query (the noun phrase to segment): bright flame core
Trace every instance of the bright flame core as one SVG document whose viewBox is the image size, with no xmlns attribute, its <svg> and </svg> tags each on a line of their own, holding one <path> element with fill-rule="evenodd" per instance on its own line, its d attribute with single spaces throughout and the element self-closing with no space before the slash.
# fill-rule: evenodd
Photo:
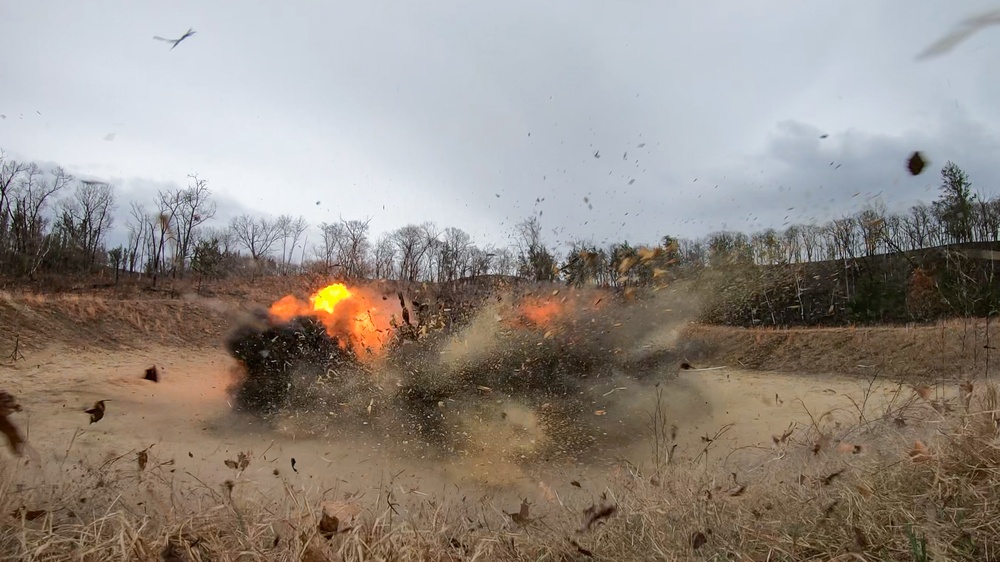
<svg viewBox="0 0 1000 562">
<path fill-rule="evenodd" d="M 288 321 L 296 317 L 307 316 L 318 318 L 324 325 L 328 334 L 339 339 L 342 346 L 346 346 L 348 341 L 363 358 L 368 350 L 372 355 L 380 352 L 389 334 L 389 323 L 382 312 L 376 308 L 358 291 L 352 291 L 343 284 L 337 283 L 322 288 L 309 297 L 309 304 L 292 295 L 288 295 L 273 303 L 269 310 L 271 316 L 282 321 Z"/>
<path fill-rule="evenodd" d="M 313 309 L 317 311 L 324 311 L 328 313 L 333 314 L 338 303 L 353 296 L 344 284 L 334 284 L 323 288 L 310 297 L 310 301 L 313 305 Z"/>
</svg>

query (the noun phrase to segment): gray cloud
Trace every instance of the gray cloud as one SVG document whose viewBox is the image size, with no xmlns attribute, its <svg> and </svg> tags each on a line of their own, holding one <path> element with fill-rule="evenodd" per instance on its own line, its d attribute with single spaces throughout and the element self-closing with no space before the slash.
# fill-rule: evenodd
<svg viewBox="0 0 1000 562">
<path fill-rule="evenodd" d="M 983 31 L 944 57 L 918 63 L 913 57 L 958 21 L 991 3 L 969 2 L 959 12 L 943 4 L 912 5 L 901 0 L 807 5 L 789 0 L 729 5 L 581 1 L 470 3 L 455 0 L 414 3 L 302 3 L 293 10 L 270 5 L 212 6 L 190 0 L 161 6 L 106 0 L 89 3 L 7 5 L 0 47 L 6 53 L 0 74 L 8 78 L 0 105 L 0 146 L 34 159 L 57 161 L 76 173 L 130 179 L 119 184 L 135 194 L 198 172 L 220 197 L 220 214 L 228 206 L 305 216 L 312 222 L 369 216 L 376 231 L 427 220 L 465 228 L 482 241 L 502 242 L 511 224 L 538 211 L 552 245 L 571 237 L 652 241 L 667 233 L 695 236 L 724 226 L 742 228 L 826 218 L 854 209 L 853 192 L 881 192 L 891 208 L 930 196 L 924 189 L 929 177 L 905 178 L 900 163 L 912 149 L 924 147 L 936 167 L 949 157 L 968 169 L 979 186 L 993 182 L 987 161 L 995 152 L 997 135 L 983 126 L 1000 118 L 1000 82 L 989 71 L 1000 34 Z M 178 36 L 191 26 L 199 32 L 172 50 L 151 36 Z"/>
</svg>

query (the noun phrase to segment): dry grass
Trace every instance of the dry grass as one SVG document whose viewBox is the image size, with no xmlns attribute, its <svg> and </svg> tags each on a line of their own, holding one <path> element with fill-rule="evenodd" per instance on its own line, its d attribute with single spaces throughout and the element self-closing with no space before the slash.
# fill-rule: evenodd
<svg viewBox="0 0 1000 562">
<path fill-rule="evenodd" d="M 797 429 L 768 449 L 732 452 L 713 450 L 711 444 L 646 469 L 622 462 L 604 487 L 541 485 L 535 501 L 525 506 L 499 505 L 485 497 L 477 501 L 398 494 L 391 482 L 361 497 L 345 497 L 341 492 L 304 489 L 285 482 L 283 493 L 270 497 L 239 473 L 231 481 L 207 483 L 174 472 L 170 462 L 132 450 L 99 466 L 67 465 L 54 477 L 45 478 L 22 462 L 4 464 L 0 486 L 0 553 L 9 560 L 613 560 L 994 560 L 1000 557 L 1000 469 L 998 390 L 981 383 L 972 396 L 963 392 L 946 403 L 915 397 L 917 393 L 902 386 L 898 399 L 849 426 L 831 416 L 819 416 L 812 427 Z M 321 516 L 323 501 L 361 508 L 358 516 L 332 523 Z M 615 505 L 616 511 L 601 518 L 595 511 Z"/>
<path fill-rule="evenodd" d="M 995 349 L 1000 338 L 1000 322 L 978 318 L 948 320 L 926 325 L 830 328 L 777 329 L 773 328 L 739 328 L 703 325 L 693 325 L 686 330 L 685 337 L 693 351 L 691 361 L 697 361 L 703 357 L 734 367 L 790 372 L 809 372 L 817 375 L 832 374 L 870 376 L 876 365 L 890 376 L 907 379 L 946 378 L 960 379 L 1000 374 L 1000 353 Z"/>
</svg>

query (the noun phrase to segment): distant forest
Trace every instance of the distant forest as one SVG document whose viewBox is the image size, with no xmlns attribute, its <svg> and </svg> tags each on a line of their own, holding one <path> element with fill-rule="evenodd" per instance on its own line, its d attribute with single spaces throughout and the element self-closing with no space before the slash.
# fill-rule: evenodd
<svg viewBox="0 0 1000 562">
<path fill-rule="evenodd" d="M 406 225 L 388 233 L 371 233 L 368 220 L 343 220 L 317 225 L 321 239 L 307 244 L 309 225 L 303 217 L 239 215 L 226 225 L 212 224 L 217 208 L 207 181 L 192 173 L 186 186 L 158 192 L 153 207 L 118 201 L 113 184 L 75 179 L 63 169 L 45 170 L 35 163 L 15 161 L 0 151 L 0 276 L 9 283 L 22 283 L 55 276 L 102 276 L 117 284 L 122 277 L 147 280 L 152 287 L 165 278 L 223 279 L 313 273 L 351 280 L 384 279 L 449 283 L 488 275 L 612 288 L 625 292 L 697 277 L 704 301 L 704 320 L 734 325 L 773 326 L 926 321 L 949 316 L 993 316 L 999 306 L 993 267 L 1000 254 L 1000 198 L 976 195 L 965 171 L 950 161 L 941 170 L 940 195 L 930 204 L 918 204 L 901 214 L 889 213 L 881 202 L 872 203 L 859 212 L 824 224 L 801 224 L 749 233 L 722 230 L 697 240 L 664 236 L 657 244 L 638 246 L 624 241 L 603 247 L 580 241 L 561 256 L 543 243 L 541 221 L 535 215 L 519 223 L 510 247 L 476 247 L 464 230 L 427 223 Z M 110 249 L 106 242 L 116 208 L 128 204 L 127 243 Z"/>
</svg>

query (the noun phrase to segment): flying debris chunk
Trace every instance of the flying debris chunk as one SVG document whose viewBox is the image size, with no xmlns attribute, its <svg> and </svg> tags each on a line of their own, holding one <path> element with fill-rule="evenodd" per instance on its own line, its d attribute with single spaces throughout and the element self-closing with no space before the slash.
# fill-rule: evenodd
<svg viewBox="0 0 1000 562">
<path fill-rule="evenodd" d="M 8 418 L 9 414 L 22 411 L 22 407 L 17 402 L 13 395 L 0 390 L 0 433 L 4 434 L 13 453 L 18 456 L 22 454 L 25 441 L 18 429 Z"/>
<path fill-rule="evenodd" d="M 154 39 L 172 43 L 173 44 L 170 50 L 172 50 L 182 41 L 196 33 L 194 30 L 189 28 L 187 32 L 178 39 L 169 39 L 158 36 L 153 36 Z"/>
<path fill-rule="evenodd" d="M 105 404 L 106 400 L 98 400 L 92 408 L 87 409 L 84 411 L 90 415 L 90 424 L 95 423 L 103 419 L 106 409 Z"/>
<path fill-rule="evenodd" d="M 916 151 L 912 153 L 907 162 L 907 168 L 910 173 L 915 176 L 920 174 L 926 167 L 928 163 L 920 151 Z"/>
<path fill-rule="evenodd" d="M 155 365 L 145 370 L 144 379 L 150 381 L 155 382 L 159 382 L 159 373 Z"/>
<path fill-rule="evenodd" d="M 821 134 L 819 138 L 821 139 L 825 139 L 829 137 L 829 135 L 827 134 Z"/>
<path fill-rule="evenodd" d="M 109 133 L 103 137 L 103 140 L 106 141 L 111 142 L 115 140 L 116 134 L 117 133 Z"/>
<path fill-rule="evenodd" d="M 599 151 L 595 151 L 594 156 L 595 159 L 599 159 L 600 157 L 600 151 L 598 150 Z"/>
<path fill-rule="evenodd" d="M 1000 9 L 996 9 L 965 19 L 949 33 L 931 45 L 917 56 L 917 60 L 924 60 L 950 52 L 956 46 L 970 37 L 974 34 L 991 25 L 1000 25 Z"/>
</svg>

